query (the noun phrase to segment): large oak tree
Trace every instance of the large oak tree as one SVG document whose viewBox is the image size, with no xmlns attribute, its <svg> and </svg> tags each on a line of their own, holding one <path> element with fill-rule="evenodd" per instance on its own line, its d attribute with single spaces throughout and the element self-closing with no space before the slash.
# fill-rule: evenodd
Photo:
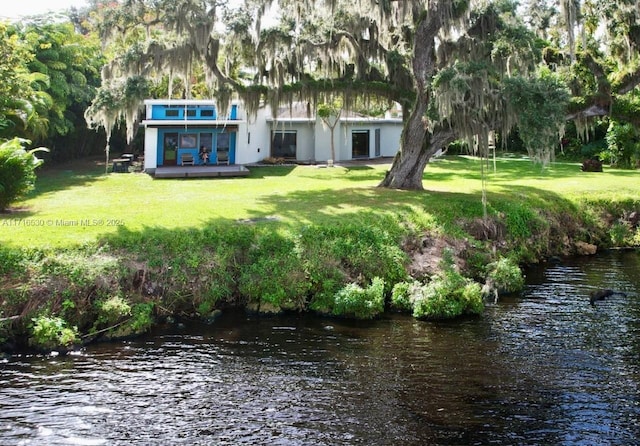
<svg viewBox="0 0 640 446">
<path fill-rule="evenodd" d="M 593 116 L 610 113 L 615 102 L 635 88 L 640 77 L 637 67 L 637 4 L 628 0 L 539 2 L 541 17 L 529 16 L 538 29 L 525 26 L 515 2 L 507 0 L 260 0 L 245 0 L 240 8 L 230 8 L 226 2 L 211 0 L 124 0 L 119 7 L 102 7 L 97 15 L 104 37 L 116 43 L 116 55 L 103 72 L 103 90 L 88 115 L 94 122 L 109 127 L 121 116 L 134 129 L 141 100 L 149 93 L 148 79 L 168 79 L 169 95 L 176 80 L 180 78 L 184 96 L 191 97 L 198 73 L 206 80 L 207 88 L 224 104 L 235 94 L 241 95 L 251 112 L 265 100 L 274 106 L 297 100 L 306 100 L 314 107 L 339 93 L 346 109 L 358 98 L 382 98 L 402 104 L 405 122 L 398 154 L 381 186 L 396 188 L 421 189 L 424 170 L 434 152 L 461 137 L 483 154 L 487 151 L 490 132 L 496 130 L 506 135 L 515 126 L 534 159 L 548 160 L 567 116 L 583 122 Z M 270 7 L 277 6 L 280 19 L 268 27 L 260 26 Z M 608 28 L 601 38 L 592 24 L 601 20 Z M 542 29 L 550 24 L 554 11 L 558 11 L 554 30 Z M 588 74 L 575 69 L 586 66 Z M 574 96 L 568 106 L 568 91 Z M 601 45 L 605 38 L 611 45 Z"/>
</svg>

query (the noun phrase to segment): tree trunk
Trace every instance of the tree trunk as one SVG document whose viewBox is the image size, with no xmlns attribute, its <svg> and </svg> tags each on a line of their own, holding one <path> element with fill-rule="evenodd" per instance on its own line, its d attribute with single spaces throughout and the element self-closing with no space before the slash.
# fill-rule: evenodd
<svg viewBox="0 0 640 446">
<path fill-rule="evenodd" d="M 412 63 L 412 68 L 417 96 L 413 109 L 407 118 L 402 132 L 400 149 L 394 160 L 391 168 L 379 186 L 388 188 L 423 190 L 422 179 L 424 170 L 431 156 L 440 148 L 447 143 L 453 140 L 453 132 L 449 129 L 440 129 L 431 134 L 427 133 L 423 122 L 430 99 L 430 84 L 432 76 L 436 68 L 436 58 L 435 53 L 436 43 L 435 39 L 442 25 L 442 17 L 441 8 L 446 4 L 446 0 L 429 2 L 427 11 L 421 15 L 416 27 L 414 39 L 414 55 Z"/>
<path fill-rule="evenodd" d="M 436 152 L 455 140 L 455 134 L 453 129 L 445 128 L 436 129 L 433 134 L 426 133 L 421 119 L 415 119 L 413 114 L 405 125 L 401 140 L 401 149 L 395 157 L 392 166 L 379 186 L 394 189 L 423 190 L 423 179 L 424 171 L 430 159 Z"/>
<path fill-rule="evenodd" d="M 383 187 L 399 189 L 423 189 L 422 182 L 423 169 L 428 161 L 423 154 L 425 142 L 426 133 L 422 119 L 425 108 L 422 101 L 418 100 L 405 123 L 404 128 L 401 135 L 400 148 L 394 159 L 392 166 L 379 186 Z"/>
</svg>

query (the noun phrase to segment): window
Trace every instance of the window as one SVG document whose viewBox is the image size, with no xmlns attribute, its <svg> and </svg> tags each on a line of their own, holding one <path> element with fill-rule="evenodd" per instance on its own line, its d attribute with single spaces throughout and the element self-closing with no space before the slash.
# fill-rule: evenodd
<svg viewBox="0 0 640 446">
<path fill-rule="evenodd" d="M 199 147 L 200 147 L 204 146 L 207 150 L 211 151 L 213 146 L 213 134 L 211 133 L 200 133 L 200 140 Z"/>
<path fill-rule="evenodd" d="M 188 109 L 187 112 L 187 116 L 190 117 L 195 117 L 196 115 L 196 110 L 194 109 Z"/>
<path fill-rule="evenodd" d="M 165 110 L 165 117 L 179 117 L 179 110 L 175 109 L 169 109 Z"/>
<path fill-rule="evenodd" d="M 181 134 L 180 137 L 180 147 L 183 148 L 197 148 L 197 134 Z"/>
<path fill-rule="evenodd" d="M 228 151 L 229 149 L 229 133 L 225 132 L 222 132 L 217 134 L 217 150 L 220 151 Z"/>
<path fill-rule="evenodd" d="M 296 158 L 297 146 L 297 133 L 294 131 L 275 131 L 272 133 L 271 152 L 273 157 L 292 158 Z"/>
<path fill-rule="evenodd" d="M 214 110 L 210 109 L 205 109 L 200 112 L 201 117 L 213 117 L 214 115 Z"/>
</svg>

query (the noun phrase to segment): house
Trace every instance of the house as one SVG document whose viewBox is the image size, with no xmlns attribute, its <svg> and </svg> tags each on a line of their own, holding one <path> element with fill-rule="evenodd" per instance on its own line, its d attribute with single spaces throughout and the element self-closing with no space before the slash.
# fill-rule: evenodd
<svg viewBox="0 0 640 446">
<path fill-rule="evenodd" d="M 297 104 L 282 108 L 274 114 L 269 107 L 262 108 L 253 116 L 248 116 L 241 103 L 233 102 L 223 117 L 215 102 L 210 100 L 145 100 L 145 118 L 141 124 L 145 127 L 144 150 L 144 167 L 146 172 L 158 176 L 160 169 L 181 167 L 183 172 L 197 173 L 193 167 L 214 167 L 228 166 L 229 173 L 240 166 L 258 163 L 269 157 L 280 158 L 294 162 L 325 162 L 331 159 L 331 132 L 318 117 L 310 116 L 304 106 Z M 350 113 L 340 119 L 334 130 L 335 162 L 357 159 L 365 159 L 394 156 L 398 149 L 402 127 L 402 119 L 397 117 L 371 118 Z M 206 163 L 201 154 L 204 149 L 209 157 Z"/>
</svg>

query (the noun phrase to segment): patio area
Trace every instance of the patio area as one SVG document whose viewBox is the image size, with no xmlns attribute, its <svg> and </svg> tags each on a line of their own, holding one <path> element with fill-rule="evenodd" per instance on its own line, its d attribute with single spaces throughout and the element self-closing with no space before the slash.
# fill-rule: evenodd
<svg viewBox="0 0 640 446">
<path fill-rule="evenodd" d="M 197 165 L 193 166 L 177 166 L 157 167 L 152 175 L 156 178 L 189 178 L 212 177 L 239 177 L 249 175 L 250 171 L 245 167 L 241 165 Z"/>
</svg>

